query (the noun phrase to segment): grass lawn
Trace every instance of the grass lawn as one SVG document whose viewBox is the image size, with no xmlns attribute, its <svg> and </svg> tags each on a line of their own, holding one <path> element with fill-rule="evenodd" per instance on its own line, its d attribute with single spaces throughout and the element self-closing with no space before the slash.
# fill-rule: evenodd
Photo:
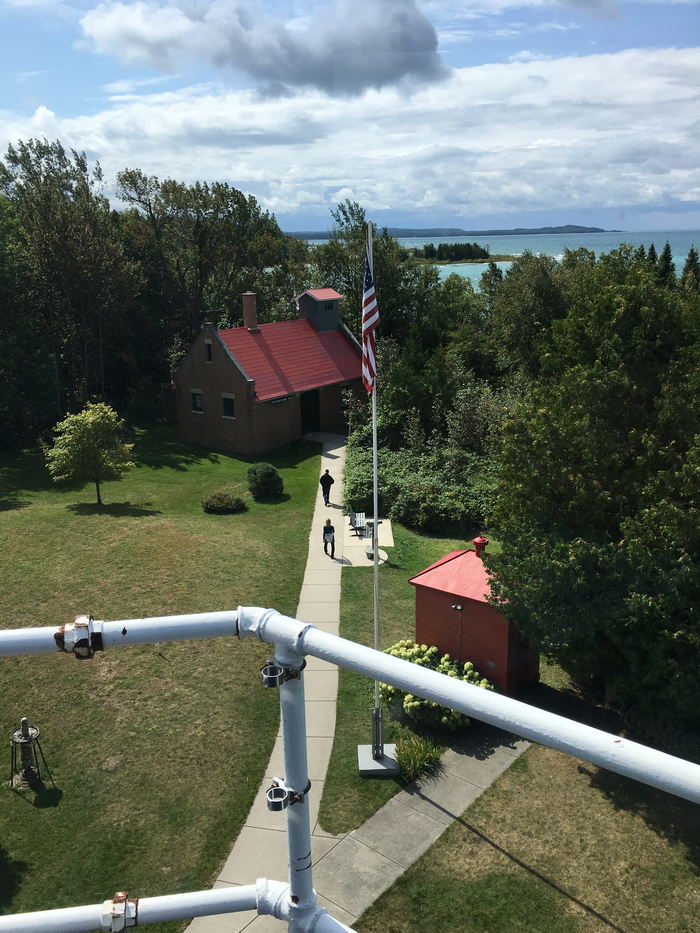
<svg viewBox="0 0 700 933">
<path fill-rule="evenodd" d="M 1 727 L 7 737 L 24 714 L 40 728 L 42 746 L 59 791 L 13 793 L 6 783 L 0 793 L 0 914 L 101 901 L 120 888 L 138 897 L 202 888 L 215 876 L 247 814 L 271 750 L 278 723 L 278 695 L 260 686 L 259 669 L 268 651 L 263 644 L 220 640 L 164 644 L 106 652 L 84 662 L 60 655 L 3 659 L 0 663 Z M 319 468 L 319 446 L 303 443 L 266 458 L 281 470 L 287 498 L 277 503 L 254 503 L 246 493 L 248 462 L 177 443 L 171 429 L 156 429 L 138 434 L 134 458 L 137 465 L 120 481 L 103 485 L 104 509 L 94 506 L 94 485 L 78 489 L 53 488 L 39 453 L 0 458 L 0 627 L 62 624 L 85 612 L 107 619 L 226 609 L 240 604 L 269 606 L 294 615 L 301 585 Z M 233 516 L 206 515 L 201 509 L 202 496 L 223 488 L 247 497 L 249 511 Z M 152 929 L 179 931 L 184 924 L 164 924 Z"/>
<path fill-rule="evenodd" d="M 462 933 L 628 933 L 696 933 L 700 928 L 700 807 L 544 747 L 533 744 L 364 915 L 355 927 L 362 933 L 421 933 L 429 928 Z"/>
<path fill-rule="evenodd" d="M 358 776 L 357 745 L 371 743 L 371 715 L 374 691 L 373 682 L 358 674 L 340 668 L 335 739 L 320 810 L 320 821 L 323 828 L 332 833 L 346 832 L 359 826 L 403 786 L 399 779 L 369 779 Z M 381 646 L 385 648 L 401 639 L 415 637 L 415 588 L 407 583 L 408 579 L 451 551 L 467 547 L 464 539 L 430 537 L 414 533 L 393 522 L 395 547 L 388 549 L 389 560 L 379 570 Z M 373 645 L 373 573 L 365 568 L 345 568 L 342 573 L 340 636 L 362 644 Z M 401 730 L 389 719 L 385 719 L 385 743 L 394 741 Z"/>
</svg>

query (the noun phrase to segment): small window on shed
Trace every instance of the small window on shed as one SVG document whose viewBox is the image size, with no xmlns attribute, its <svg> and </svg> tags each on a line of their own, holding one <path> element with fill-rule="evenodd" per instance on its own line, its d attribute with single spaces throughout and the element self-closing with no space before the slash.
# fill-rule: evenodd
<svg viewBox="0 0 700 933">
<path fill-rule="evenodd" d="M 205 341 L 206 353 L 206 362 L 212 362 L 212 342 L 209 340 Z"/>
<path fill-rule="evenodd" d="M 325 305 L 325 310 L 329 311 L 334 309 L 334 302 L 330 301 L 332 302 L 326 302 Z"/>
<path fill-rule="evenodd" d="M 192 411 L 196 413 L 203 413 L 204 409 L 203 402 L 203 391 L 196 389 L 191 389 L 191 399 Z"/>
<path fill-rule="evenodd" d="M 230 395 L 222 395 L 222 414 L 223 418 L 235 419 L 235 405 L 234 396 Z"/>
</svg>

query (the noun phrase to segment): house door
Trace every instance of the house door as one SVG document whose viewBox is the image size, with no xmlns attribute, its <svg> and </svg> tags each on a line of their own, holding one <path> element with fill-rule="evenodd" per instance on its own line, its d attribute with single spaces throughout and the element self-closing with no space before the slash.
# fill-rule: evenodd
<svg viewBox="0 0 700 933">
<path fill-rule="evenodd" d="M 320 430 L 320 394 L 318 389 L 303 393 L 300 398 L 301 412 L 301 425 L 302 435 L 311 432 L 315 432 Z"/>
</svg>

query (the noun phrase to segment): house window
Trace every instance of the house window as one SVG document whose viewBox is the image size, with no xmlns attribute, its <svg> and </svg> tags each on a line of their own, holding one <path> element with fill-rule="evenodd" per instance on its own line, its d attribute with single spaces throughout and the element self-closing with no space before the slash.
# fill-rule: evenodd
<svg viewBox="0 0 700 933">
<path fill-rule="evenodd" d="M 206 353 L 206 360 L 209 364 L 212 362 L 212 342 L 209 340 L 205 341 Z"/>
<path fill-rule="evenodd" d="M 191 389 L 191 410 L 195 413 L 203 413 L 204 409 L 203 402 L 203 394 L 202 390 L 196 389 Z"/>
<path fill-rule="evenodd" d="M 233 395 L 222 395 L 222 418 L 235 419 L 235 404 Z"/>
</svg>

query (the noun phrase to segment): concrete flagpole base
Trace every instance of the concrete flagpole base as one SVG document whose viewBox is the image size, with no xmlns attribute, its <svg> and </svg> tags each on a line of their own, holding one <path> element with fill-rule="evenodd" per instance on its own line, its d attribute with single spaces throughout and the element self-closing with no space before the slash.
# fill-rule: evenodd
<svg viewBox="0 0 700 933">
<path fill-rule="evenodd" d="M 394 777 L 398 775 L 399 771 L 395 744 L 383 744 L 384 754 L 376 760 L 373 756 L 373 748 L 371 744 L 357 746 L 359 772 L 360 776 L 383 777 Z"/>
</svg>

